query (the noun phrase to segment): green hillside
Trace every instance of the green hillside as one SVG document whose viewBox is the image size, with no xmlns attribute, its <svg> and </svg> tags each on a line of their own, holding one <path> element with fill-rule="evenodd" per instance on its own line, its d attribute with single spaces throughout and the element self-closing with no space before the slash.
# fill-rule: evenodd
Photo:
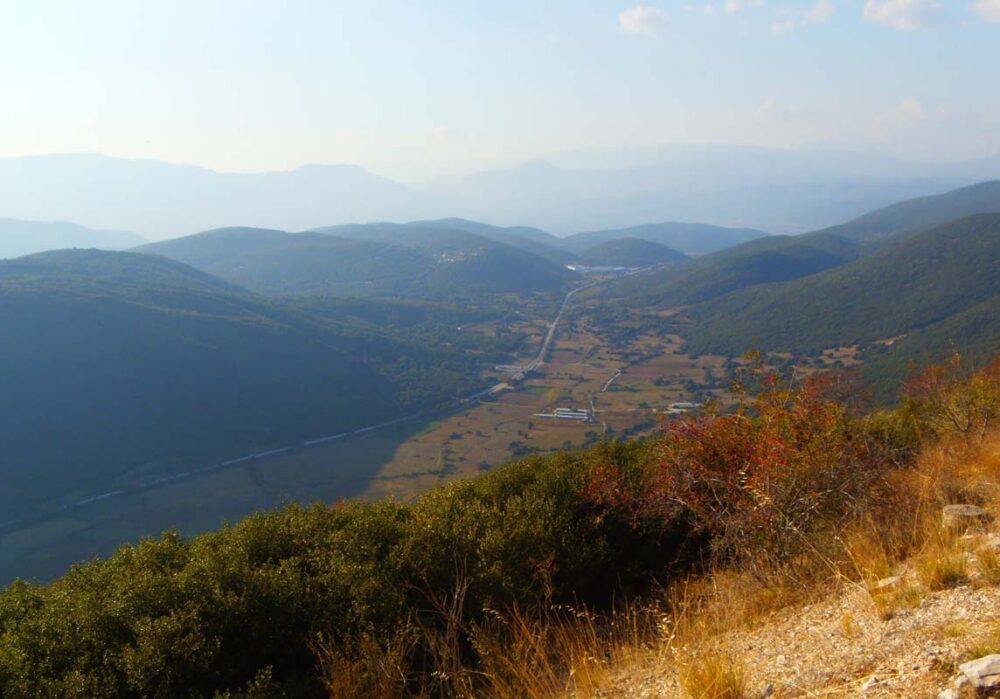
<svg viewBox="0 0 1000 699">
<path fill-rule="evenodd" d="M 802 236 L 770 236 L 696 259 L 686 265 L 655 270 L 613 281 L 591 291 L 589 295 L 628 300 L 631 304 L 656 305 L 687 305 L 702 302 L 742 288 L 759 284 L 797 279 L 837 266 L 857 256 L 857 250 L 853 244 L 835 237 L 821 234 Z"/>
<path fill-rule="evenodd" d="M 666 222 L 650 224 L 618 229 L 609 229 L 579 233 L 562 239 L 562 247 L 573 252 L 580 253 L 600 243 L 622 238 L 635 238 L 661 244 L 689 255 L 703 255 L 769 235 L 763 231 L 747 228 L 731 228 L 695 223 Z"/>
<path fill-rule="evenodd" d="M 689 258 L 673 249 L 661 244 L 635 238 L 620 238 L 598 244 L 582 252 L 580 258 L 583 263 L 589 265 L 604 265 L 630 267 L 645 267 L 657 265 L 686 262 Z"/>
<path fill-rule="evenodd" d="M 564 248 L 562 239 L 538 228 L 522 226 L 501 227 L 460 218 L 448 218 L 437 220 L 412 222 L 406 225 L 410 227 L 431 228 L 457 230 L 482 236 L 523 250 L 560 264 L 567 264 L 576 260 L 576 255 Z"/>
<path fill-rule="evenodd" d="M 411 290 L 415 278 L 428 263 L 426 257 L 413 249 L 384 243 L 359 241 L 318 234 L 294 234 L 272 230 L 245 228 L 225 228 L 143 246 L 135 251 L 162 255 L 177 260 L 261 294 L 275 295 L 324 294 L 355 296 L 404 294 Z"/>
<path fill-rule="evenodd" d="M 576 275 L 558 264 L 505 244 L 460 231 L 432 229 L 401 229 L 391 225 L 366 227 L 363 233 L 355 231 L 351 237 L 315 232 L 293 234 L 280 231 L 244 228 L 226 228 L 144 246 L 136 251 L 165 255 L 259 293 L 283 296 L 310 294 L 407 298 L 444 299 L 510 292 L 550 291 L 560 289 Z M 352 227 L 342 231 L 352 234 Z"/>
<path fill-rule="evenodd" d="M 963 217 L 983 213 L 1000 213 L 1000 181 L 990 181 L 962 188 L 938 195 L 927 196 L 908 200 L 871 212 L 849 222 L 828 228 L 821 232 L 858 242 L 878 242 L 897 234 L 925 229 Z"/>
<path fill-rule="evenodd" d="M 409 277 L 406 295 L 420 298 L 439 299 L 467 298 L 474 295 L 561 290 L 578 276 L 560 264 L 513 246 L 463 231 L 392 224 L 371 224 L 336 230 L 338 234 L 370 244 L 388 244 L 418 251 L 424 256 L 418 266 L 398 269 L 398 275 Z"/>
<path fill-rule="evenodd" d="M 310 317 L 277 307 L 211 276 L 160 256 L 61 250 L 0 263 L 0 431 L 2 445 L 0 504 L 7 522 L 57 497 L 62 504 L 115 488 L 122 478 L 162 473 L 377 423 L 479 387 L 468 365 L 444 348 L 432 351 L 361 326 Z"/>
<path fill-rule="evenodd" d="M 1000 322 L 994 311 L 1000 291 L 1000 214 L 983 214 L 962 219 L 902 239 L 852 263 L 816 275 L 782 284 L 768 284 L 738 291 L 698 307 L 694 312 L 698 322 L 690 332 L 690 346 L 697 351 L 717 351 L 735 354 L 753 346 L 763 350 L 789 350 L 812 353 L 829 347 L 871 343 L 913 333 L 915 337 L 902 344 L 912 352 L 938 351 L 953 340 L 962 346 L 967 340 L 986 344 L 1000 339 Z"/>
</svg>

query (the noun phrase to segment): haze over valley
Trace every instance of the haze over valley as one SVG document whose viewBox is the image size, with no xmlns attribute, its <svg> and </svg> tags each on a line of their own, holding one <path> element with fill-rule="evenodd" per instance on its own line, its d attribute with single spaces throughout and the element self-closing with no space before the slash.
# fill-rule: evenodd
<svg viewBox="0 0 1000 699">
<path fill-rule="evenodd" d="M 531 697 L 735 699 L 849 695 L 961 698 L 996 685 L 1000 664 L 1000 104 L 1000 4 L 995 0 L 707 0 L 703 2 L 257 2 L 13 2 L 0 14 L 0 294 L 0 697 L 25 697 Z"/>
</svg>

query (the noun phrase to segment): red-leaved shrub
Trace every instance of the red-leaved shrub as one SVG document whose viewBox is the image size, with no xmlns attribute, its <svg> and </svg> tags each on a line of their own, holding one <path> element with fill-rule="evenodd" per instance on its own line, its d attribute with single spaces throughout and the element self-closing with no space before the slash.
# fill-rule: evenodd
<svg viewBox="0 0 1000 699">
<path fill-rule="evenodd" d="M 835 532 L 871 491 L 872 482 L 883 473 L 886 461 L 866 433 L 863 423 L 851 417 L 842 404 L 826 397 L 836 379 L 830 376 L 809 377 L 794 384 L 757 366 L 748 371 L 760 390 L 752 398 L 737 385 L 741 399 L 733 413 L 710 412 L 667 423 L 648 466 L 640 475 L 627 474 L 608 466 L 594 468 L 586 495 L 603 505 L 627 509 L 637 523 L 689 518 L 693 532 L 706 535 L 713 559 L 743 558 L 748 565 L 786 562 L 800 553 L 817 552 L 815 534 Z"/>
</svg>

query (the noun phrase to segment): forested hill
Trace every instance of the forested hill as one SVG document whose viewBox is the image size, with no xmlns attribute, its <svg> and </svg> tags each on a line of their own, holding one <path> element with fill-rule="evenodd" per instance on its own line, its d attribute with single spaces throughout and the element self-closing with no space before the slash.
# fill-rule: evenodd
<svg viewBox="0 0 1000 699">
<path fill-rule="evenodd" d="M 919 331 L 921 346 L 943 350 L 952 339 L 962 345 L 968 340 L 1000 339 L 1000 324 L 987 309 L 996 309 L 1000 291 L 1000 214 L 985 214 L 969 217 L 900 239 L 875 253 L 835 269 L 787 283 L 763 285 L 735 292 L 700 306 L 693 311 L 698 321 L 688 335 L 693 350 L 738 353 L 752 346 L 764 350 L 816 351 L 826 348 L 887 340 Z M 969 314 L 982 316 L 977 324 Z"/>
<path fill-rule="evenodd" d="M 698 258 L 691 264 L 679 269 L 662 269 L 612 282 L 588 293 L 611 299 L 616 298 L 638 303 L 673 306 L 701 303 L 738 290 L 761 284 L 791 281 L 834 268 L 868 254 L 897 237 L 915 233 L 963 217 L 983 213 L 1000 212 L 1000 181 L 990 181 L 938 195 L 908 200 L 869 213 L 851 221 L 816 232 L 795 236 L 771 236 L 754 240 Z"/>
<path fill-rule="evenodd" d="M 895 235 L 925 229 L 963 217 L 981 213 L 1000 213 L 1000 181 L 988 181 L 941 194 L 915 198 L 873 211 L 849 222 L 828 228 L 821 232 L 861 243 L 874 243 L 890 238 Z"/>
<path fill-rule="evenodd" d="M 757 239 L 769 235 L 763 231 L 749 228 L 729 228 L 697 223 L 665 222 L 622 228 L 583 232 L 561 239 L 562 247 L 575 252 L 580 253 L 598 244 L 622 238 L 634 238 L 661 244 L 687 254 L 697 255 L 710 253 Z"/>
<path fill-rule="evenodd" d="M 363 239 L 374 232 L 376 237 L 387 231 L 397 234 L 405 235 L 408 230 L 424 230 L 459 231 L 476 235 L 515 247 L 560 264 L 573 261 L 577 256 L 565 248 L 562 239 L 540 229 L 528 226 L 514 226 L 504 227 L 458 218 L 446 218 L 444 219 L 415 221 L 403 224 L 387 223 L 361 224 L 348 224 L 316 229 L 334 235 Z"/>
<path fill-rule="evenodd" d="M 854 243 L 819 233 L 802 236 L 769 236 L 699 258 L 683 266 L 662 268 L 616 280 L 594 290 L 589 294 L 611 299 L 620 299 L 631 304 L 670 306 L 699 303 L 739 289 L 759 284 L 796 279 L 837 266 L 856 257 L 858 253 Z"/>
<path fill-rule="evenodd" d="M 453 299 L 492 293 L 547 291 L 560 290 L 576 276 L 560 264 L 515 247 L 466 232 L 416 228 L 402 232 L 399 227 L 373 227 L 350 237 L 319 232 L 298 233 L 248 228 L 225 228 L 143 246 L 136 251 L 169 256 L 260 293 L 272 295 L 322 294 L 344 296 L 370 296 L 400 298 Z"/>
<path fill-rule="evenodd" d="M 581 261 L 588 265 L 605 265 L 631 267 L 646 267 L 664 264 L 676 264 L 686 262 L 690 259 L 685 255 L 665 245 L 635 238 L 621 238 L 601 243 L 585 250 L 580 257 Z"/>
<path fill-rule="evenodd" d="M 270 304 L 212 276 L 159 256 L 77 250 L 53 252 L 0 263 L 0 441 L 5 447 L 0 466 L 0 505 L 6 518 L 16 518 L 53 499 L 66 505 L 99 489 L 113 490 L 123 477 L 157 473 L 282 446 L 383 421 L 470 388 L 464 367 L 449 368 L 448 357 L 335 322 L 320 322 Z M 425 367 L 425 372 L 413 372 L 413 364 Z"/>
</svg>

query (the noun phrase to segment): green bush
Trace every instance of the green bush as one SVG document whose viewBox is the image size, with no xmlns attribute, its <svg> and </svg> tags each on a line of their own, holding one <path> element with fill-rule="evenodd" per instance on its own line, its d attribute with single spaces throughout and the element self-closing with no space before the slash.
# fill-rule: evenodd
<svg viewBox="0 0 1000 699">
<path fill-rule="evenodd" d="M 664 539 L 668 527 L 636 528 L 625 513 L 592 503 L 580 493 L 594 464 L 610 464 L 625 470 L 638 468 L 646 457 L 643 445 L 602 444 L 589 451 L 525 459 L 471 480 L 452 483 L 429 492 L 411 506 L 392 502 L 287 508 L 251 516 L 231 527 L 187 540 L 174 533 L 119 549 L 111 558 L 80 564 L 47 586 L 17 582 L 0 594 L 0 697 L 75 696 L 80 697 L 314 695 L 322 690 L 313 650 L 319 642 L 327 646 L 372 633 L 383 636 L 413 621 L 425 627 L 445 624 L 433 603 L 467 586 L 462 613 L 465 621 L 479 621 L 488 609 L 567 602 L 607 605 L 618 591 L 647 583 L 662 571 L 674 542 Z"/>
</svg>

